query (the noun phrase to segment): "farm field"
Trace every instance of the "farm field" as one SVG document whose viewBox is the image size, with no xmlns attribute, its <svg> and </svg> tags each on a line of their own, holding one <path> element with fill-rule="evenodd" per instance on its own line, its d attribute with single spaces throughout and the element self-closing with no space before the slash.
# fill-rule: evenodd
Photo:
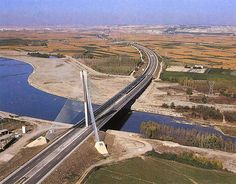
<svg viewBox="0 0 236 184">
<path fill-rule="evenodd" d="M 235 183 L 236 178 L 235 174 L 222 171 L 210 170 L 199 168 L 184 164 L 172 161 L 148 156 L 144 158 L 136 158 L 120 162 L 116 164 L 103 167 L 92 173 L 88 179 L 86 183 L 88 184 L 103 183 L 117 183 L 121 184 L 144 183 L 171 184 L 185 184 L 193 183 L 210 184 L 214 183 L 219 184 L 231 184 Z"/>
<path fill-rule="evenodd" d="M 160 54 L 165 62 L 166 66 L 175 65 L 173 66 L 179 65 L 183 66 L 186 64 L 192 65 L 199 64 L 209 68 L 220 68 L 236 70 L 236 37 L 227 35 L 213 36 L 215 35 L 193 35 L 189 34 L 173 35 L 166 35 L 136 34 L 122 33 L 111 31 L 108 37 L 117 40 L 126 40 L 135 41 L 155 50 L 156 52 Z M 131 47 L 122 45 L 112 44 L 110 40 L 102 39 L 97 36 L 97 33 L 101 32 L 101 30 L 88 30 L 80 29 L 78 30 L 40 30 L 4 31 L 0 31 L 0 49 L 13 50 L 17 50 L 29 52 L 34 52 L 38 51 L 52 53 L 58 53 L 75 57 L 75 58 L 98 59 L 118 56 L 138 59 L 139 55 L 135 49 Z M 87 65 L 91 64 L 89 61 Z"/>
<path fill-rule="evenodd" d="M 236 37 L 227 35 L 205 35 L 183 34 L 173 35 L 169 34 L 163 35 L 139 34 L 127 34 L 123 35 L 118 33 L 113 33 L 112 37 L 117 39 L 132 40 L 143 44 L 153 49 L 162 56 L 167 65 L 180 65 L 191 64 L 189 65 L 199 64 L 203 65 L 209 68 L 220 68 L 236 70 Z"/>
<path fill-rule="evenodd" d="M 86 32 L 83 30 L 78 30 L 74 31 L 68 30 L 55 30 L 51 31 L 43 30 L 36 30 L 34 31 L 0 31 L 0 50 L 13 50 L 29 52 L 35 55 L 42 56 L 46 55 L 47 56 L 66 56 L 64 55 L 71 56 L 77 59 L 81 59 L 84 64 L 100 72 L 109 74 L 128 75 L 133 71 L 139 62 L 140 56 L 136 49 L 126 45 L 113 44 L 111 41 L 105 39 L 101 39 L 98 35 L 99 32 L 87 30 Z M 43 54 L 48 53 L 50 54 Z"/>
<path fill-rule="evenodd" d="M 58 53 L 71 56 L 78 58 L 100 58 L 114 56 L 118 55 L 134 57 L 138 58 L 140 56 L 133 47 L 112 44 L 111 42 L 103 39 L 98 38 L 97 32 L 93 31 L 76 30 L 49 30 L 51 31 L 43 30 L 31 30 L 13 31 L 7 30 L 9 31 L 0 31 L 0 49 L 10 50 L 14 50 L 32 52 L 41 51 L 39 52 Z"/>
<path fill-rule="evenodd" d="M 219 91 L 223 89 L 229 92 L 234 93 L 236 92 L 236 77 L 233 72 L 235 72 L 234 71 L 222 69 L 210 69 L 209 72 L 203 74 L 199 73 L 192 73 L 180 72 L 176 72 L 164 71 L 161 76 L 161 79 L 164 80 L 173 82 L 177 82 L 183 84 L 184 82 L 184 80 L 189 80 L 196 81 L 193 87 L 197 89 L 201 89 L 204 81 L 213 81 L 215 82 L 215 86 L 214 88 Z M 205 87 L 208 88 L 207 83 L 205 82 Z"/>
<path fill-rule="evenodd" d="M 129 75 L 136 67 L 140 62 L 140 59 L 137 59 L 126 56 L 112 56 L 110 57 L 98 59 L 87 59 L 83 61 L 83 63 L 95 70 L 100 72 L 103 73 L 109 74 L 124 75 Z"/>
</svg>

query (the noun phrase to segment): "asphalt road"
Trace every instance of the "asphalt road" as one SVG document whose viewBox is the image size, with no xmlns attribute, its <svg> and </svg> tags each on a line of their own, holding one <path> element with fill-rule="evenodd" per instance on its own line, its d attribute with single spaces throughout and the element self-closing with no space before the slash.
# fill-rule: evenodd
<svg viewBox="0 0 236 184">
<path fill-rule="evenodd" d="M 39 183 L 48 176 L 59 163 L 60 163 L 87 138 L 93 133 L 92 125 L 85 128 L 75 127 L 71 129 L 64 135 L 58 139 L 25 164 L 18 169 L 2 181 L 0 183 L 5 184 L 21 183 L 34 184 Z M 114 102 L 105 106 L 104 110 L 103 110 L 96 115 L 97 125 L 99 129 L 103 126 L 118 112 L 144 88 L 150 83 L 156 70 L 158 66 L 158 58 L 156 54 L 152 51 L 140 45 L 134 44 L 132 45 L 144 51 L 148 57 L 149 63 L 147 68 L 141 78 L 137 79 L 124 89 L 126 90 L 121 91 L 118 99 L 114 98 Z M 83 121 L 79 123 L 84 123 Z"/>
</svg>

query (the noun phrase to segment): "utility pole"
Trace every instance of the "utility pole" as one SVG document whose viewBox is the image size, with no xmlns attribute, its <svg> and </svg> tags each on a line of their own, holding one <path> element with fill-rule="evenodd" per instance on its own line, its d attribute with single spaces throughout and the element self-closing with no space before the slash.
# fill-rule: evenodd
<svg viewBox="0 0 236 184">
<path fill-rule="evenodd" d="M 106 148 L 105 143 L 102 141 L 100 141 L 97 127 L 94 115 L 93 110 L 90 93 L 89 91 L 88 84 L 88 80 L 87 71 L 81 71 L 80 74 L 83 87 L 84 94 L 85 108 L 85 120 L 87 121 L 86 126 L 87 128 L 89 125 L 88 121 L 89 119 L 90 116 L 90 118 L 94 131 L 95 137 L 96 144 L 95 142 L 95 147 L 99 153 L 105 156 L 108 156 L 108 152 Z M 89 112 L 89 118 L 88 115 Z"/>
<path fill-rule="evenodd" d="M 211 95 L 214 93 L 214 89 L 215 81 L 208 81 L 209 89 L 209 90 L 208 94 Z"/>
</svg>

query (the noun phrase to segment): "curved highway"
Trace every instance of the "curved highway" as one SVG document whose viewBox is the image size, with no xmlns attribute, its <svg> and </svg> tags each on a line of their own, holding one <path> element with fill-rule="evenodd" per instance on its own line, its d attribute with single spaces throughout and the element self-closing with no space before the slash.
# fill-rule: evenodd
<svg viewBox="0 0 236 184">
<path fill-rule="evenodd" d="M 42 182 L 62 161 L 90 136 L 93 132 L 92 126 L 84 127 L 85 122 L 84 119 L 77 124 L 63 135 L 34 157 L 3 180 L 0 183 L 3 184 L 8 184 L 21 183 L 34 184 Z M 149 62 L 147 67 L 143 74 L 126 87 L 119 92 L 109 100 L 102 105 L 94 112 L 98 128 L 102 127 L 124 107 L 147 87 L 152 80 L 155 73 L 159 64 L 157 55 L 151 50 L 145 47 L 135 43 L 132 43 L 131 45 L 142 51 L 147 55 Z"/>
</svg>

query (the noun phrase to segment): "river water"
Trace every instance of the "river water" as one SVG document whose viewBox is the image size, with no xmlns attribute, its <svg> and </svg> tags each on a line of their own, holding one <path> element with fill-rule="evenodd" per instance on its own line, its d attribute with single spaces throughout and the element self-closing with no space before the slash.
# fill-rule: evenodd
<svg viewBox="0 0 236 184">
<path fill-rule="evenodd" d="M 81 103 L 77 101 L 67 99 L 44 92 L 33 87 L 28 83 L 28 79 L 29 75 L 33 72 L 32 66 L 26 63 L 18 61 L 12 59 L 0 58 L 0 111 L 10 112 L 22 116 L 26 116 L 48 120 L 54 120 L 58 121 L 72 124 L 77 122 L 82 119 L 84 115 L 83 111 L 83 107 Z M 174 118 L 172 117 L 142 112 L 132 112 L 123 117 L 123 120 L 119 118 L 119 121 L 124 121 L 122 126 L 119 130 L 125 131 L 139 133 L 141 123 L 145 121 L 152 121 L 157 122 L 168 125 L 178 128 L 180 127 L 188 129 L 197 129 L 198 131 L 205 132 L 213 133 L 219 135 L 221 135 L 226 138 L 231 138 L 224 135 L 212 127 L 204 127 L 199 125 L 193 124 L 186 124 L 183 119 Z M 232 138 L 235 142 L 236 142 L 236 138 Z M 99 107 L 95 105 L 94 108 Z"/>
<path fill-rule="evenodd" d="M 217 136 L 221 136 L 226 139 L 232 139 L 236 144 L 236 137 L 233 137 L 225 135 L 221 132 L 215 129 L 214 127 L 210 126 L 203 126 L 196 124 L 197 123 L 187 121 L 182 118 L 175 118 L 170 116 L 166 116 L 157 114 L 142 112 L 132 111 L 134 112 L 131 112 L 125 116 L 123 118 L 124 123 L 120 130 L 129 132 L 140 133 L 140 127 L 142 122 L 146 122 L 151 121 L 161 124 L 163 124 L 176 128 L 184 128 L 188 130 L 194 129 L 200 132 L 204 132 L 217 135 Z"/>
<path fill-rule="evenodd" d="M 65 114 L 66 110 L 61 110 L 64 106 L 65 102 L 71 105 L 70 100 L 44 92 L 33 87 L 28 83 L 28 79 L 29 75 L 33 72 L 32 66 L 26 63 L 18 61 L 12 59 L 0 58 L 0 111 L 10 112 L 22 116 L 26 116 L 48 120 L 55 120 L 60 112 L 64 113 L 66 118 L 61 118 L 60 121 L 70 123 L 78 122 L 77 121 L 82 118 L 83 114 L 78 112 L 76 116 L 72 111 L 66 113 Z M 79 102 L 74 102 L 78 107 Z M 71 114 L 70 118 L 68 114 Z"/>
</svg>

